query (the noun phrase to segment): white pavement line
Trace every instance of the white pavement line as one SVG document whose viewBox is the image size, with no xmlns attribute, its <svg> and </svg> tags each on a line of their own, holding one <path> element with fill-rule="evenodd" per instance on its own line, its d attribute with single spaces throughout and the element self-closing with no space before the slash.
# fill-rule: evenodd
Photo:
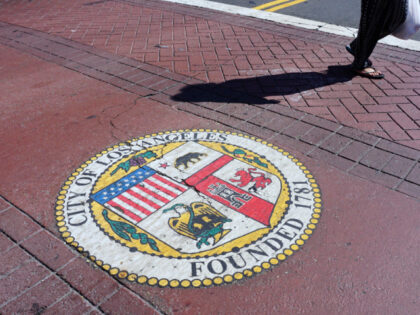
<svg viewBox="0 0 420 315">
<path fill-rule="evenodd" d="M 211 9 L 230 13 L 262 19 L 312 30 L 316 30 L 332 34 L 354 38 L 357 33 L 357 29 L 349 27 L 340 26 L 312 20 L 295 17 L 282 14 L 257 10 L 243 7 L 204 0 L 162 0 L 169 2 L 182 4 Z M 411 50 L 416 51 L 420 51 L 420 41 L 412 40 L 401 40 L 393 36 L 389 36 L 379 41 L 379 43 Z"/>
</svg>

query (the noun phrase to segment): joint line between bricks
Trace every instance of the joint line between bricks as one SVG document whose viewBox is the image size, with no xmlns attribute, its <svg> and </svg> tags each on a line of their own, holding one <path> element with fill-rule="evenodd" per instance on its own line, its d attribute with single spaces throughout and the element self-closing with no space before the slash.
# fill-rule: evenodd
<svg viewBox="0 0 420 315">
<path fill-rule="evenodd" d="M 0 278 L 0 280 L 2 280 L 6 278 L 17 270 L 18 270 L 28 264 L 28 263 L 36 261 L 37 260 L 33 258 L 35 257 L 29 256 L 26 260 L 22 261 L 21 261 L 19 265 L 13 268 L 6 273 L 1 275 Z M 15 248 L 20 246 L 14 246 L 11 248 Z M 8 252 L 7 250 L 6 254 Z M 1 305 L 0 307 L 1 309 Z"/>
<path fill-rule="evenodd" d="M 302 116 L 299 118 L 298 119 L 294 117 L 286 115 L 280 114 L 278 115 L 283 116 L 290 118 L 294 120 L 292 123 L 282 128 L 281 130 L 277 131 L 280 135 L 284 135 L 283 132 L 291 127 L 292 127 L 298 123 L 298 122 L 302 122 L 302 119 L 307 116 L 307 114 L 302 112 Z M 295 137 L 289 136 L 290 137 L 293 139 L 297 139 Z M 310 130 L 314 127 L 316 127 L 311 124 L 308 125 L 312 125 L 311 129 Z"/>
<path fill-rule="evenodd" d="M 302 122 L 306 124 L 306 122 L 303 122 L 303 119 L 310 114 L 303 112 L 302 113 L 303 115 L 297 119 L 290 116 L 285 115 L 285 116 L 296 120 L 291 124 L 287 126 L 280 131 L 279 132 L 280 135 L 285 135 L 283 132 L 288 129 L 292 127 L 298 123 L 298 122 Z M 311 128 L 302 135 L 300 136 L 292 137 L 294 136 L 288 136 L 298 141 L 305 142 L 305 141 L 300 138 L 304 137 L 306 135 L 315 128 L 318 127 L 312 124 L 307 124 L 311 126 Z"/>
<path fill-rule="evenodd" d="M 309 134 L 316 128 L 315 126 L 311 126 L 310 129 L 309 129 L 302 135 L 301 135 L 294 137 L 296 140 L 304 142 L 302 139 L 304 137 Z M 316 145 L 312 144 L 310 145 L 314 146 Z"/>
<path fill-rule="evenodd" d="M 400 180 L 392 189 L 395 190 L 404 182 L 406 181 L 411 183 L 412 182 L 406 179 L 407 177 L 416 166 L 418 162 L 419 164 L 420 159 L 417 159 L 413 164 L 411 168 L 409 168 L 409 169 L 404 176 L 402 176 Z M 415 184 L 414 182 L 413 184 Z M 416 185 L 418 185 L 417 183 Z"/>
<path fill-rule="evenodd" d="M 276 119 L 278 118 L 274 116 L 275 117 L 273 117 L 268 121 L 266 125 L 270 124 Z M 267 127 L 265 125 L 261 127 Z"/>
<path fill-rule="evenodd" d="M 114 291 L 109 294 L 106 296 L 105 296 L 103 300 L 98 303 L 97 307 L 100 308 L 101 305 L 106 302 L 111 298 L 118 292 L 119 292 L 120 288 L 118 286 Z"/>
<path fill-rule="evenodd" d="M 335 153 L 335 155 L 339 157 L 350 161 L 353 162 L 353 165 L 343 171 L 347 172 L 351 169 L 355 167 L 358 162 L 354 160 L 347 158 L 341 155 L 340 156 L 341 152 L 342 152 L 353 143 L 358 143 L 353 139 L 349 138 L 350 140 L 349 142 Z"/>
<path fill-rule="evenodd" d="M 346 172 L 350 172 L 357 164 L 364 165 L 359 163 L 367 154 L 373 150 L 380 141 L 380 139 L 377 139 L 373 145 L 363 154 L 357 159 L 356 160 L 354 164 L 346 170 Z M 375 169 L 368 166 L 366 167 L 376 170 L 377 172 L 379 171 Z"/>
<path fill-rule="evenodd" d="M 0 229 L 0 233 L 1 232 L 5 235 L 17 246 L 20 246 L 22 243 L 45 230 L 45 228 L 40 227 L 39 229 L 34 232 L 33 232 L 21 240 L 19 241 L 17 241 L 13 238 L 5 231 L 2 229 Z M 13 246 L 5 251 L 8 252 L 10 249 L 16 247 L 14 246 Z M 10 209 L 12 207 L 11 205 Z M 33 256 L 32 254 L 31 256 Z"/>
<path fill-rule="evenodd" d="M 383 166 L 378 169 L 378 172 L 386 173 L 388 172 L 383 172 L 383 170 L 390 162 L 393 158 L 393 156 L 391 156 L 391 158 L 390 156 L 386 162 L 385 162 Z M 393 176 L 398 177 L 398 176 L 393 175 Z M 392 175 L 391 173 L 390 175 Z"/>
<path fill-rule="evenodd" d="M 338 131 L 342 129 L 343 126 L 341 125 L 339 125 L 338 128 L 331 133 L 327 136 L 319 141 L 318 143 L 314 144 L 310 150 L 306 153 L 304 154 L 308 156 L 313 152 L 313 151 L 317 149 L 321 149 L 322 151 L 322 148 L 320 148 L 320 144 L 321 145 L 326 141 L 332 137 L 337 134 Z M 325 150 L 323 151 L 327 151 L 329 150 Z M 334 155 L 338 155 L 336 154 L 334 153 Z"/>
<path fill-rule="evenodd" d="M 18 247 L 18 244 L 12 239 L 2 230 L 0 230 L 0 233 L 4 234 L 4 236 L 10 240 L 13 244 L 14 245 L 12 245 L 8 248 L 5 250 L 1 252 L 0 253 L 1 254 L 3 255 L 8 253 L 8 252 L 12 250 L 16 247 Z"/>
<path fill-rule="evenodd" d="M 42 228 L 40 228 L 36 231 L 32 233 L 23 239 L 18 242 L 14 241 L 19 245 L 20 245 L 26 241 L 27 240 L 35 236 L 40 233 L 44 230 L 46 229 L 44 228 L 40 227 Z M 5 233 L 7 232 L 2 231 Z"/>
<path fill-rule="evenodd" d="M 5 212 L 11 208 L 12 207 L 10 204 L 9 206 L 1 210 L 0 209 L 0 214 L 4 213 Z"/>
<path fill-rule="evenodd" d="M 56 274 L 57 273 L 69 265 L 79 257 L 78 255 L 74 255 L 74 257 L 70 259 L 64 264 L 55 270 Z"/>
<path fill-rule="evenodd" d="M 336 155 L 342 157 L 340 154 L 351 144 L 355 142 L 355 140 L 350 138 L 349 137 L 350 141 L 349 140 L 347 144 L 346 144 L 340 149 L 336 152 Z"/>
<path fill-rule="evenodd" d="M 52 307 L 63 300 L 69 296 L 72 292 L 70 289 L 69 292 L 68 292 L 61 297 L 55 301 L 49 306 L 48 307 L 48 308 Z"/>
<path fill-rule="evenodd" d="M 258 126 L 257 124 L 256 123 L 252 123 L 250 120 L 255 118 L 262 114 L 264 112 L 268 112 L 270 108 L 272 105 L 271 103 L 270 105 L 263 109 L 262 112 L 258 112 L 254 115 L 246 119 L 243 119 L 244 122 L 250 123 L 255 125 Z M 261 128 L 267 129 L 269 129 L 262 126 L 259 126 Z"/>
<path fill-rule="evenodd" d="M 40 284 L 44 282 L 54 275 L 51 272 L 50 274 L 35 283 L 22 291 L 20 291 L 17 295 L 0 305 L 0 309 L 10 303 L 16 300 L 35 287 Z M 69 294 L 70 292 L 66 293 Z M 52 305 L 48 306 L 49 307 Z"/>
</svg>

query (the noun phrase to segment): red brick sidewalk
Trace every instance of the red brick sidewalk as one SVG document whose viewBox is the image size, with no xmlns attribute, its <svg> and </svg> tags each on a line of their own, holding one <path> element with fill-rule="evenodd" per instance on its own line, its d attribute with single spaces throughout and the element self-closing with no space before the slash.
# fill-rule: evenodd
<svg viewBox="0 0 420 315">
<path fill-rule="evenodd" d="M 223 82 L 240 78 L 270 75 L 272 79 L 247 85 L 248 92 L 264 96 L 268 99 L 278 100 L 280 104 L 288 106 L 380 136 L 420 150 L 419 110 L 420 102 L 419 64 L 420 54 L 399 49 L 378 48 L 374 61 L 386 73 L 386 79 L 378 82 L 360 78 L 349 79 L 341 83 L 330 82 L 332 78 L 321 77 L 315 82 L 308 82 L 312 73 L 326 73 L 328 65 L 346 65 L 352 60 L 343 48 L 349 39 L 306 31 L 303 38 L 300 30 L 246 18 L 217 14 L 210 14 L 209 10 L 196 9 L 172 4 L 140 0 L 100 1 L 42 1 L 24 1 L 3 3 L 0 15 L 2 21 L 35 29 L 92 46 L 96 48 L 158 66 L 208 82 Z M 162 11 L 163 6 L 171 10 Z M 295 85 L 289 84 L 292 79 Z"/>
<path fill-rule="evenodd" d="M 349 39 L 217 12 L 157 1 L 41 1 L 0 1 L 0 89 L 8 92 L 0 94 L 1 122 L 0 212 L 0 314 L 29 313 L 71 314 L 128 313 L 236 314 L 247 313 L 394 313 L 415 314 L 419 300 L 418 264 L 420 173 L 420 82 L 420 53 L 382 46 L 375 49 L 374 62 L 385 72 L 386 80 L 376 81 L 353 77 L 346 67 L 351 61 L 343 48 Z M 306 164 L 320 183 L 324 200 L 324 214 L 314 236 L 301 250 L 279 266 L 254 278 L 227 286 L 185 290 L 145 286 L 110 276 L 61 240 L 54 220 L 54 202 L 60 187 L 68 175 L 85 160 L 109 145 L 145 134 L 183 128 L 212 128 L 244 132 L 264 139 L 290 151 Z"/>
</svg>

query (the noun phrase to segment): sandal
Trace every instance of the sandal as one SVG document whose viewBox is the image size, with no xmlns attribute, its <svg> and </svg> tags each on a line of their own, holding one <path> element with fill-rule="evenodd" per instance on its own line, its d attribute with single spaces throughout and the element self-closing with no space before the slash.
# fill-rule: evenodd
<svg viewBox="0 0 420 315">
<path fill-rule="evenodd" d="M 371 67 L 367 67 L 363 69 L 354 69 L 354 72 L 363 77 L 369 78 L 372 79 L 380 79 L 384 78 L 384 74 L 383 74 L 379 71 Z"/>
<path fill-rule="evenodd" d="M 354 56 L 354 53 L 350 45 L 346 45 L 348 46 L 345 46 L 346 50 L 352 55 Z M 372 66 L 372 62 L 369 58 L 365 63 L 365 65 L 364 63 L 365 68 L 370 67 Z"/>
</svg>

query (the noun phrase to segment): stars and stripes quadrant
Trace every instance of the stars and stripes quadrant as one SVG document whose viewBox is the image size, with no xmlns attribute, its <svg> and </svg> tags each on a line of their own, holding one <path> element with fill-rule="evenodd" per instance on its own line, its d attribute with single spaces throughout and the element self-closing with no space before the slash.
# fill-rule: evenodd
<svg viewBox="0 0 420 315">
<path fill-rule="evenodd" d="M 187 190 L 187 187 L 163 175 L 156 173 L 156 171 L 146 166 L 144 166 L 117 181 L 91 196 L 92 199 L 117 213 L 133 223 L 136 224 Z"/>
</svg>

